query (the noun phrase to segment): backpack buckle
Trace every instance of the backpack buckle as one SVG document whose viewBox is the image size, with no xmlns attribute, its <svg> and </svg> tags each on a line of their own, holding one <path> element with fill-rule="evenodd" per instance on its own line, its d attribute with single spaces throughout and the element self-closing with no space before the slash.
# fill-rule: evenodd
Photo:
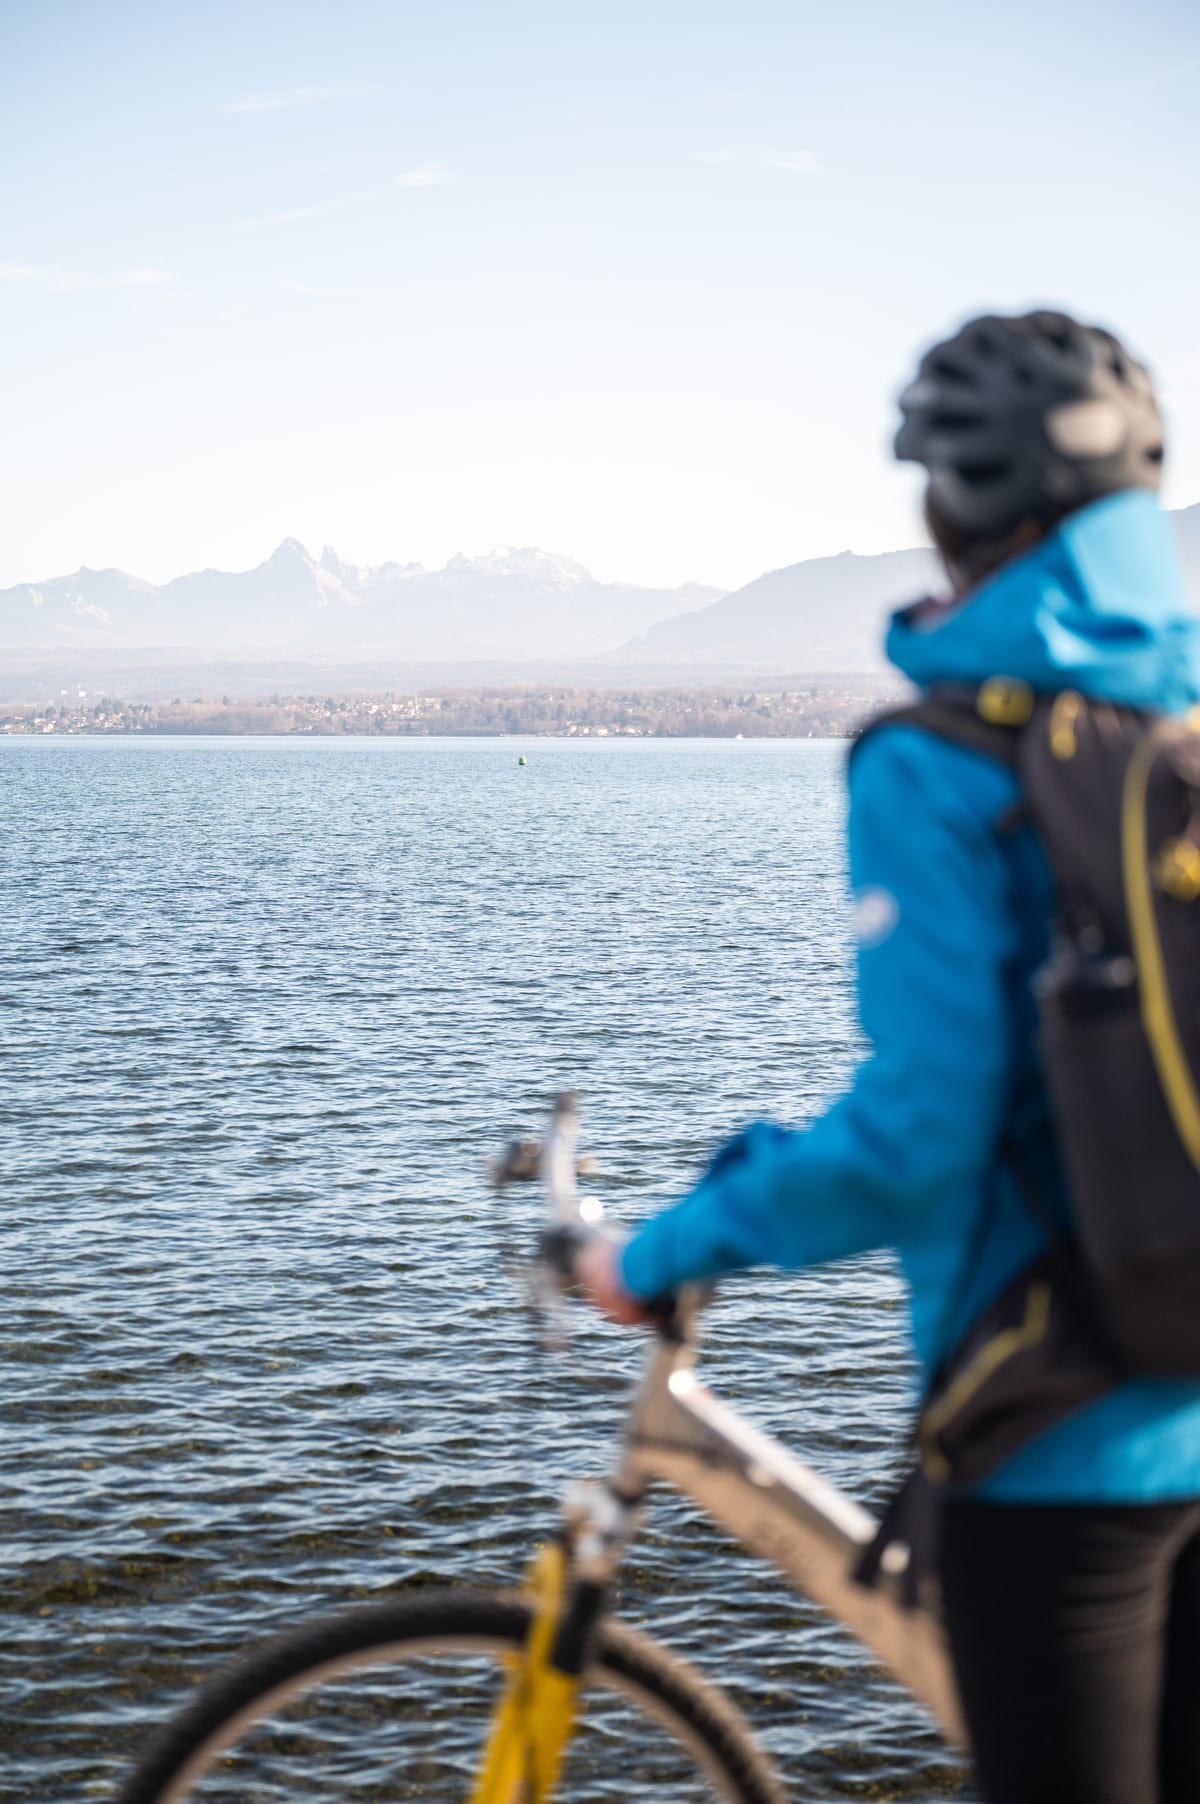
<svg viewBox="0 0 1200 1804">
<path fill-rule="evenodd" d="M 1023 680 L 1005 676 L 992 676 L 980 686 L 976 698 L 976 711 L 983 720 L 994 725 L 1015 727 L 1025 725 L 1033 714 L 1035 702 L 1034 690 Z"/>
</svg>

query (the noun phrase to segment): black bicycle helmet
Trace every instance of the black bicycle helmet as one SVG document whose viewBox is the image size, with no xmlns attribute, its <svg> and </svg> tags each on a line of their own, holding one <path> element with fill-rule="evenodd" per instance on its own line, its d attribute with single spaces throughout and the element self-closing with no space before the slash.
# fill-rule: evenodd
<svg viewBox="0 0 1200 1804">
<path fill-rule="evenodd" d="M 1048 523 L 1094 500 L 1130 488 L 1157 489 L 1162 475 L 1163 427 L 1150 376 L 1111 333 L 1056 312 L 1040 311 L 1023 316 L 984 316 L 967 323 L 956 336 L 934 346 L 921 360 L 916 379 L 900 397 L 901 423 L 893 446 L 898 459 L 922 463 L 929 471 L 928 499 L 938 514 L 956 528 L 981 538 L 997 538 L 1029 519 Z"/>
</svg>

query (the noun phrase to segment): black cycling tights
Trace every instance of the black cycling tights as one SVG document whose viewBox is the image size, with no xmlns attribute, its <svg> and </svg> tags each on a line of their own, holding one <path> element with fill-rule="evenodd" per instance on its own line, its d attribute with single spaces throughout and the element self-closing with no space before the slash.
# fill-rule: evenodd
<svg viewBox="0 0 1200 1804">
<path fill-rule="evenodd" d="M 988 1804 L 1200 1804 L 1200 1502 L 1139 1507 L 1012 1506 L 960 1500 L 947 1506 L 941 1560 L 946 1617 L 981 1782 Z"/>
</svg>

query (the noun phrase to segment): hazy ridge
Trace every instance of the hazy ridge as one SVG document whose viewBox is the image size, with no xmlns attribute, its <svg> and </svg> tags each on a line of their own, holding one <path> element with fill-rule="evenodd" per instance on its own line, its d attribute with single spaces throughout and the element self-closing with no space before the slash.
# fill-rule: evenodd
<svg viewBox="0 0 1200 1804">
<path fill-rule="evenodd" d="M 933 552 L 918 548 L 868 557 L 852 553 L 804 561 L 767 574 L 695 611 L 655 623 L 641 639 L 625 648 L 624 655 L 650 662 L 767 665 L 779 670 L 854 671 L 882 665 L 882 629 L 888 609 L 945 585 Z M 1200 601 L 1200 503 L 1168 515 L 1176 529 L 1193 601 Z"/>
</svg>

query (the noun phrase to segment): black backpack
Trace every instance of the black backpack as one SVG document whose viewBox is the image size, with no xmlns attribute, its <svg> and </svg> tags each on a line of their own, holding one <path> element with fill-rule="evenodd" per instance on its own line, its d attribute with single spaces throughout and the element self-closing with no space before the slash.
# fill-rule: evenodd
<svg viewBox="0 0 1200 1804">
<path fill-rule="evenodd" d="M 974 1483 L 1037 1431 L 1130 1375 L 1200 1376 L 1200 715 L 1181 721 L 1065 691 L 1042 695 L 1020 681 L 997 677 L 977 687 L 946 686 L 868 721 L 856 743 L 888 724 L 912 725 L 1001 761 L 1019 778 L 1020 802 L 996 827 L 1001 833 L 1031 820 L 1057 883 L 1053 952 L 1035 980 L 1042 1061 L 1068 1182 L 1073 1233 L 1065 1240 L 1007 1142 L 1000 1149 L 1049 1237 L 1046 1254 L 1014 1281 L 934 1373 L 914 1436 L 926 1477 L 937 1483 Z"/>
</svg>

